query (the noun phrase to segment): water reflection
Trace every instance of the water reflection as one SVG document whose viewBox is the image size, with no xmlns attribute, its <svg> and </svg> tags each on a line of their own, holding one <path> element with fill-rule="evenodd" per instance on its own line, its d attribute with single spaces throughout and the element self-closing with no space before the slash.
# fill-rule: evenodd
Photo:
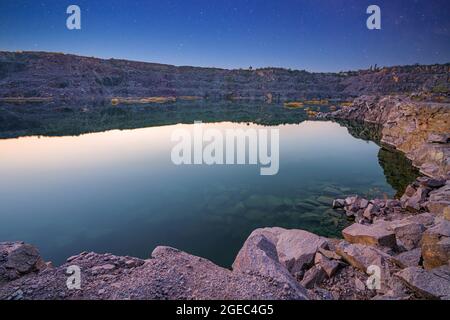
<svg viewBox="0 0 450 320">
<path fill-rule="evenodd" d="M 279 125 L 280 135 L 280 170 L 277 176 L 260 176 L 258 166 L 174 166 L 170 159 L 170 134 L 174 128 L 184 127 L 189 129 L 191 125 L 173 125 L 121 131 L 117 130 L 74 137 L 30 137 L 0 140 L 0 199 L 1 207 L 0 240 L 22 240 L 38 245 L 46 259 L 59 263 L 72 254 L 84 251 L 111 252 L 117 254 L 147 257 L 156 245 L 169 245 L 212 260 L 228 267 L 248 234 L 257 227 L 274 226 L 305 229 L 327 236 L 338 236 L 348 221 L 329 207 L 334 198 L 356 193 L 371 197 L 396 194 L 398 185 L 396 175 L 399 164 L 392 165 L 393 160 L 382 154 L 386 161 L 379 161 L 380 148 L 376 143 L 355 138 L 342 126 L 336 123 L 304 121 L 298 124 Z M 209 123 L 204 126 L 224 128 L 249 127 L 245 123 Z"/>
</svg>

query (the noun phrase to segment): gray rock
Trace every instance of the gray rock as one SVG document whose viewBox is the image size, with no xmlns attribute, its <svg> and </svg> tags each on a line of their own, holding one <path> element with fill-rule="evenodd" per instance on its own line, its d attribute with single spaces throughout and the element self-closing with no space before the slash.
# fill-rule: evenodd
<svg viewBox="0 0 450 320">
<path fill-rule="evenodd" d="M 345 200 L 343 199 L 336 199 L 334 200 L 333 201 L 332 206 L 334 209 L 343 208 L 344 208 L 345 204 Z"/>
<path fill-rule="evenodd" d="M 319 248 L 318 251 L 319 252 L 323 255 L 329 259 L 340 260 L 341 260 L 341 256 L 340 256 L 333 251 L 322 248 Z"/>
<path fill-rule="evenodd" d="M 361 244 L 351 244 L 345 241 L 341 241 L 336 247 L 336 252 L 346 261 L 351 265 L 356 268 L 364 272 L 367 272 L 368 267 L 372 265 L 377 265 L 381 267 L 382 264 L 387 261 L 394 261 L 393 257 L 374 247 Z"/>
<path fill-rule="evenodd" d="M 450 207 L 450 185 L 447 181 L 447 184 L 440 188 L 434 190 L 429 193 L 429 197 L 427 203 L 426 201 L 425 207 L 432 213 L 439 216 L 443 216 L 444 212 L 446 208 Z"/>
<path fill-rule="evenodd" d="M 285 266 L 279 259 L 276 244 L 280 235 L 287 231 L 287 230 L 280 228 L 266 228 L 264 229 L 256 229 L 248 238 L 239 252 L 232 266 L 233 271 L 242 272 L 246 273 L 250 272 L 269 277 L 278 281 L 289 285 L 300 296 L 307 296 L 306 290 L 300 286 Z"/>
<path fill-rule="evenodd" d="M 293 274 L 304 270 L 312 264 L 316 253 L 320 247 L 324 247 L 328 244 L 326 239 L 306 231 L 300 230 L 287 230 L 279 235 L 276 245 L 279 261 Z"/>
<path fill-rule="evenodd" d="M 319 266 L 324 270 L 327 275 L 328 278 L 332 277 L 335 274 L 339 267 L 339 263 L 337 261 L 329 259 L 323 255 L 321 253 L 317 252 L 315 258 L 314 263 Z"/>
<path fill-rule="evenodd" d="M 444 179 L 435 179 L 427 177 L 419 177 L 418 179 L 417 177 L 417 182 L 419 182 L 419 184 L 428 188 L 433 188 L 431 189 L 439 188 L 445 185 L 446 184 L 446 180 Z"/>
<path fill-rule="evenodd" d="M 368 226 L 356 223 L 355 223 L 345 229 L 341 232 L 346 240 L 351 243 L 358 243 L 367 245 L 378 246 L 390 247 L 391 248 L 395 247 L 396 243 L 395 233 L 391 231 L 380 225 L 372 225 Z"/>
<path fill-rule="evenodd" d="M 363 216 L 366 218 L 370 220 L 376 215 L 379 213 L 380 209 L 377 205 L 370 203 L 369 203 L 365 210 L 364 209 Z"/>
<path fill-rule="evenodd" d="M 442 266 L 448 264 L 450 260 L 450 221 L 442 219 L 440 219 L 434 227 L 430 228 L 424 232 L 422 239 L 422 244 L 421 249 L 424 262 L 424 268 L 428 270 Z"/>
<path fill-rule="evenodd" d="M 397 245 L 406 249 L 407 250 L 411 250 L 418 247 L 420 242 L 422 238 L 422 235 L 425 230 L 425 225 L 405 219 L 403 220 L 395 221 L 390 224 L 390 228 L 395 234 L 397 241 Z"/>
<path fill-rule="evenodd" d="M 408 210 L 415 211 L 419 211 L 427 198 L 428 194 L 430 190 L 426 187 L 420 186 L 413 195 L 406 200 L 404 204 L 404 207 Z"/>
<path fill-rule="evenodd" d="M 424 298 L 431 299 L 435 299 L 450 300 L 450 275 L 448 266 L 441 269 L 430 272 L 418 267 L 411 267 L 404 269 L 396 274 L 396 276 L 403 280 L 406 285 L 418 295 Z"/>
<path fill-rule="evenodd" d="M 317 285 L 318 285 L 324 281 L 327 276 L 326 272 L 318 265 L 315 265 L 306 272 L 300 284 L 306 288 L 310 289 Z"/>
<path fill-rule="evenodd" d="M 430 143 L 434 143 L 445 144 L 450 142 L 450 134 L 444 134 L 430 133 L 427 141 Z"/>
<path fill-rule="evenodd" d="M 18 278 L 24 275 L 34 272 L 38 272 L 45 269 L 47 266 L 43 259 L 41 258 L 38 250 L 34 246 L 21 242 L 0 242 L 0 283 L 3 281 L 10 281 Z"/>
<path fill-rule="evenodd" d="M 420 261 L 421 257 L 421 248 L 417 248 L 412 250 L 404 252 L 394 257 L 400 263 L 403 268 L 410 267 L 415 267 L 419 266 Z"/>
</svg>

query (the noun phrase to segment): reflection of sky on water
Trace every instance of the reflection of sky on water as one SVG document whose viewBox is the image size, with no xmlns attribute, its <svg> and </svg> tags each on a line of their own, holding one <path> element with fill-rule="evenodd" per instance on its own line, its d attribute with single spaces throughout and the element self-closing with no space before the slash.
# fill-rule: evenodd
<svg viewBox="0 0 450 320">
<path fill-rule="evenodd" d="M 323 198 L 307 211 L 307 204 L 316 200 L 328 185 L 343 193 L 352 191 L 365 192 L 372 189 L 392 195 L 394 191 L 386 182 L 377 158 L 379 147 L 373 143 L 355 139 L 342 127 L 335 123 L 306 121 L 299 124 L 279 126 L 280 134 L 280 170 L 277 176 L 259 176 L 259 166 L 174 166 L 170 160 L 171 142 L 170 137 L 174 128 L 189 128 L 193 125 L 180 125 L 121 131 L 117 130 L 74 137 L 28 137 L 0 141 L 0 240 L 22 240 L 38 245 L 45 258 L 60 264 L 67 256 L 83 251 L 109 252 L 147 257 L 156 245 L 170 245 L 225 265 L 229 264 L 246 237 L 255 227 L 276 225 L 306 229 L 327 234 L 338 234 L 341 221 L 324 215 L 327 199 Z M 239 127 L 248 128 L 245 124 L 222 123 L 218 124 L 204 124 L 205 129 L 211 127 L 222 129 Z"/>
</svg>

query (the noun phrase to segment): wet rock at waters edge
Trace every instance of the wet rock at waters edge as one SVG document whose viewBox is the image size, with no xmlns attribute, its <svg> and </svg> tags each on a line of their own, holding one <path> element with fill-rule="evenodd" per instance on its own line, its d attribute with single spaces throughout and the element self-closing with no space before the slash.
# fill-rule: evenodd
<svg viewBox="0 0 450 320">
<path fill-rule="evenodd" d="M 333 199 L 332 207 L 335 209 L 344 208 L 345 204 L 345 200 L 343 199 L 335 199 L 334 201 Z"/>
</svg>

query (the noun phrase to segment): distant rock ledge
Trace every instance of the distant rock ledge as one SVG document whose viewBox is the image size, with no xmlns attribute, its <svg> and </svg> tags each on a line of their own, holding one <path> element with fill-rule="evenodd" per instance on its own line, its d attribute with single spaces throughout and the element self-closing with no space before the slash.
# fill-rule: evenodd
<svg viewBox="0 0 450 320">
<path fill-rule="evenodd" d="M 84 252 L 68 259 L 66 264 L 56 267 L 44 262 L 35 247 L 21 242 L 0 243 L 0 299 L 231 299 L 295 299 L 299 300 L 370 299 L 395 300 L 426 299 L 450 300 L 450 228 L 449 105 L 411 102 L 400 97 L 361 97 L 350 106 L 329 114 L 320 114 L 319 118 L 350 119 L 382 124 L 382 141 L 404 152 L 424 174 L 408 187 L 401 199 L 365 199 L 356 195 L 334 201 L 333 206 L 356 222 L 342 231 L 343 239 L 329 239 L 301 230 L 289 230 L 275 227 L 255 230 L 247 239 L 234 262 L 231 270 L 220 267 L 205 259 L 168 247 L 157 247 L 147 259 Z M 81 288 L 69 290 L 66 285 L 67 277 L 66 270 L 71 264 L 81 267 Z M 379 286 L 369 287 L 367 282 L 375 267 L 380 271 Z"/>
<path fill-rule="evenodd" d="M 317 115 L 318 118 L 351 120 L 377 124 L 382 126 L 381 142 L 403 152 L 424 175 L 431 177 L 445 177 L 450 171 L 450 103 L 439 103 L 416 101 L 404 96 L 360 96 L 351 105 L 330 113 L 322 113 Z"/>
</svg>

